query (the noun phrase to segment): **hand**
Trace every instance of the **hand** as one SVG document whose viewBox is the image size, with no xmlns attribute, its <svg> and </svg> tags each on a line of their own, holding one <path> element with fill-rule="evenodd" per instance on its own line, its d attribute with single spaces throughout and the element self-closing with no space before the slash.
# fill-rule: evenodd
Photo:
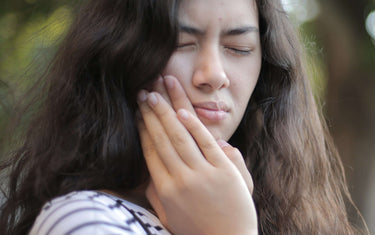
<svg viewBox="0 0 375 235">
<path fill-rule="evenodd" d="M 193 107 L 183 88 L 177 79 L 178 78 L 176 78 L 172 76 L 168 75 L 163 78 L 161 75 L 153 85 L 152 90 L 158 92 L 165 99 L 168 104 L 172 106 L 175 111 L 179 110 L 179 109 L 183 108 L 187 110 L 193 114 L 195 116 L 197 116 Z"/>
<path fill-rule="evenodd" d="M 185 109 L 192 113 L 195 116 L 197 116 L 193 107 L 191 103 L 184 90 L 177 79 L 172 76 L 168 75 L 164 77 L 164 79 L 160 76 L 156 82 L 154 83 L 153 90 L 161 94 L 162 96 L 174 109 L 176 111 L 180 109 Z M 237 168 L 240 172 L 247 185 L 251 195 L 253 191 L 253 182 L 250 173 L 247 168 L 241 153 L 239 152 L 237 148 L 234 148 L 225 141 L 223 140 L 218 140 L 217 142 L 227 156 Z M 151 185 L 152 181 L 151 179 L 149 190 L 151 191 L 156 188 Z M 158 195 L 153 192 L 150 192 L 150 195 Z M 151 141 L 147 144 L 152 144 Z"/>
<path fill-rule="evenodd" d="M 159 92 L 168 103 L 176 110 L 183 108 L 188 109 L 193 115 L 197 116 L 192 105 L 190 101 L 179 82 L 175 77 L 166 75 L 164 78 L 160 77 L 158 79 L 154 84 L 152 90 Z M 252 194 L 253 190 L 253 183 L 251 175 L 247 168 L 243 158 L 241 154 L 238 149 L 234 148 L 227 143 L 223 140 L 216 141 L 227 156 L 237 168 L 240 172 L 251 194 Z M 168 223 L 163 206 L 157 193 L 152 178 L 146 190 L 146 196 L 149 202 L 157 214 L 161 222 L 164 226 L 168 228 Z M 145 135 L 143 139 L 144 145 L 149 146 L 153 146 L 152 142 L 148 136 L 147 130 L 139 134 Z M 152 154 L 157 154 L 155 150 Z"/>
<path fill-rule="evenodd" d="M 160 76 L 157 80 L 153 85 L 152 90 L 160 93 L 167 102 L 169 104 L 176 110 L 183 108 L 189 110 L 192 114 L 196 115 L 195 111 L 190 101 L 179 82 L 175 77 L 166 75 L 164 78 Z M 148 200 L 154 210 L 157 214 L 159 219 L 163 225 L 167 228 L 169 228 L 167 218 L 163 207 L 159 197 L 156 191 L 152 178 L 151 178 L 148 186 L 145 193 Z M 150 138 L 147 130 L 139 132 L 142 137 L 144 145 L 149 146 L 152 148 L 153 144 Z M 152 151 L 154 155 L 157 154 L 156 151 Z"/>
<path fill-rule="evenodd" d="M 252 178 L 247 168 L 243 158 L 241 154 L 238 149 L 234 148 L 225 141 L 221 140 L 217 142 L 227 156 L 237 168 L 240 172 L 242 176 L 246 183 L 248 189 L 251 194 L 253 193 L 253 183 Z M 163 206 L 157 193 L 152 178 L 151 178 L 150 182 L 146 190 L 146 197 L 157 215 L 162 224 L 168 229 L 169 229 L 168 221 Z M 146 146 L 153 146 L 152 142 L 150 139 L 146 130 L 143 138 Z M 156 151 L 153 151 L 152 155 L 157 154 Z M 155 157 L 154 155 L 149 157 Z"/>
<path fill-rule="evenodd" d="M 154 183 L 155 190 L 159 198 L 167 220 L 169 228 L 176 234 L 201 234 L 205 233 L 212 234 L 237 234 L 247 234 L 256 230 L 256 213 L 248 187 L 239 169 L 228 158 L 202 123 L 193 115 L 185 110 L 179 110 L 178 115 L 159 94 L 153 93 L 148 97 L 144 92 L 139 103 L 144 122 L 139 125 L 144 153 L 149 170 Z M 239 151 L 234 149 L 232 155 L 239 155 Z"/>
</svg>

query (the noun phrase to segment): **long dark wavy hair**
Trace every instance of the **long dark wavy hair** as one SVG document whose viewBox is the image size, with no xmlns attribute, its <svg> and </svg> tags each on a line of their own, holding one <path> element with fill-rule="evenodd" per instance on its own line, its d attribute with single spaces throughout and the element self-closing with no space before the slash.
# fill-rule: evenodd
<svg viewBox="0 0 375 235">
<path fill-rule="evenodd" d="M 179 0 L 89 0 L 81 6 L 71 27 L 46 73 L 42 78 L 45 95 L 38 101 L 39 109 L 32 118 L 26 131 L 23 145 L 14 151 L 9 159 L 1 165 L 2 172 L 8 173 L 4 181 L 5 202 L 1 205 L 0 234 L 26 234 L 30 229 L 43 204 L 55 197 L 76 190 L 93 189 L 106 189 L 126 193 L 147 182 L 149 177 L 142 153 L 135 121 L 136 105 L 135 98 L 138 91 L 152 83 L 164 69 L 177 44 L 178 23 L 177 16 Z M 259 234 L 354 234 L 354 229 L 348 219 L 345 202 L 351 202 L 345 181 L 342 165 L 317 108 L 303 66 L 301 51 L 295 32 L 278 0 L 255 0 L 258 6 L 263 59 L 260 77 L 243 119 L 230 142 L 241 150 L 254 180 L 255 189 L 253 196 L 258 211 Z"/>
</svg>

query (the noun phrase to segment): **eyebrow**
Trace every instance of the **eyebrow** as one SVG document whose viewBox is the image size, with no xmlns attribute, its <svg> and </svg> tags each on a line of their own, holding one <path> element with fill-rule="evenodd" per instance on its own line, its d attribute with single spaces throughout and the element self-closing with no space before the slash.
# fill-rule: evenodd
<svg viewBox="0 0 375 235">
<path fill-rule="evenodd" d="M 203 31 L 193 27 L 182 24 L 180 24 L 179 27 L 180 32 L 183 32 L 189 34 L 195 35 L 199 35 L 199 36 L 204 34 L 204 32 Z"/>
<path fill-rule="evenodd" d="M 253 26 L 243 26 L 245 27 L 240 27 L 232 29 L 227 30 L 222 33 L 222 35 L 227 36 L 233 36 L 245 34 L 253 32 L 259 32 L 259 29 L 257 27 Z"/>
<path fill-rule="evenodd" d="M 257 27 L 253 26 L 241 26 L 243 27 L 239 27 L 223 31 L 221 34 L 221 36 L 232 36 L 241 35 L 253 32 L 259 32 L 259 30 Z M 179 27 L 180 32 L 188 33 L 189 34 L 196 35 L 200 36 L 204 34 L 205 32 L 199 29 L 195 28 L 191 26 L 183 25 L 185 24 L 180 24 Z"/>
</svg>

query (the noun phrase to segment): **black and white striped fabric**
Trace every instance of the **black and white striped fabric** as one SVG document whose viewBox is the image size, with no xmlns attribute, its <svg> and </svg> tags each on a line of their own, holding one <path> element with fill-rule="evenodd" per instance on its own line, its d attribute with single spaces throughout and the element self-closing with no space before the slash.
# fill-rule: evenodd
<svg viewBox="0 0 375 235">
<path fill-rule="evenodd" d="M 30 235 L 78 235 L 113 234 L 126 235 L 130 234 L 163 235 L 168 235 L 170 234 L 161 224 L 158 218 L 144 208 L 117 197 L 100 192 L 92 191 L 77 191 L 54 199 L 44 205 L 31 230 Z"/>
</svg>

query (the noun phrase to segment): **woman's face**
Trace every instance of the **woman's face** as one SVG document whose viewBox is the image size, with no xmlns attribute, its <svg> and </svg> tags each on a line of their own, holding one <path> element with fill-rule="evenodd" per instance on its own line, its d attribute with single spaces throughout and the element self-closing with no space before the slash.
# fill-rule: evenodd
<svg viewBox="0 0 375 235">
<path fill-rule="evenodd" d="M 199 118 L 216 139 L 229 140 L 241 121 L 249 100 L 257 81 L 260 72 L 261 62 L 261 48 L 259 34 L 258 13 L 255 2 L 251 0 L 183 0 L 179 12 L 179 25 L 180 29 L 178 47 L 170 59 L 162 75 L 173 75 L 178 79 L 185 90 Z"/>
</svg>

